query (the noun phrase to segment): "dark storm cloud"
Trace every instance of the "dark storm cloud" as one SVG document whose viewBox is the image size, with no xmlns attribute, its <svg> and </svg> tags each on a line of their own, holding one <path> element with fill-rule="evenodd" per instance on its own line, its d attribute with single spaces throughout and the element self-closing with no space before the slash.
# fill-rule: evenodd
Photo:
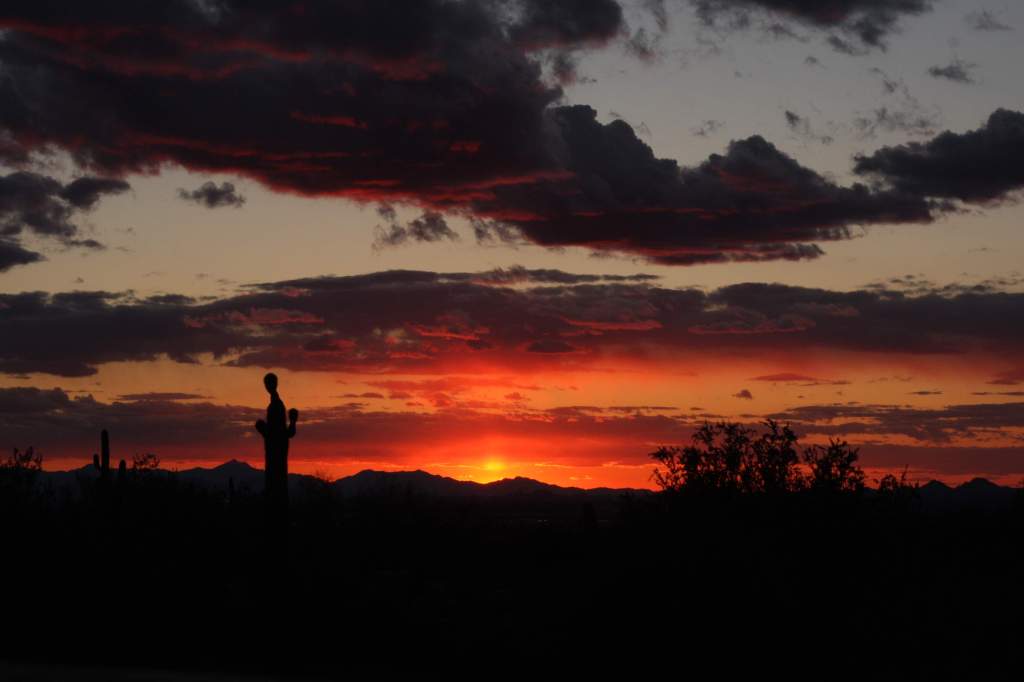
<svg viewBox="0 0 1024 682">
<path fill-rule="evenodd" d="M 805 167 L 759 136 L 732 142 L 724 155 L 713 155 L 697 167 L 679 167 L 675 161 L 657 158 L 624 121 L 598 122 L 594 110 L 585 106 L 562 107 L 553 112 L 562 140 L 561 152 L 570 177 L 544 180 L 526 185 L 493 188 L 493 197 L 473 202 L 478 212 L 493 215 L 510 212 L 504 219 L 517 227 L 528 240 L 546 246 L 580 246 L 631 252 L 663 264 L 689 264 L 713 262 L 814 258 L 823 252 L 811 242 L 848 239 L 850 226 L 879 223 L 916 223 L 932 221 L 932 207 L 920 197 L 897 192 L 876 192 L 863 185 L 839 186 Z"/>
<path fill-rule="evenodd" d="M 558 106 L 562 90 L 545 78 L 543 65 L 556 56 L 627 36 L 617 2 L 506 0 L 345 3 L 224 0 L 215 10 L 190 0 L 154 4 L 112 0 L 69 5 L 54 1 L 6 2 L 0 10 L 0 59 L 5 65 L 0 87 L 0 130 L 19 155 L 63 148 L 82 166 L 111 175 L 153 172 L 168 164 L 199 172 L 237 174 L 284 193 L 414 204 L 425 211 L 419 223 L 385 234 L 383 243 L 422 238 L 452 238 L 440 215 L 468 214 L 478 238 L 627 252 L 665 265 L 814 258 L 823 252 L 814 242 L 847 238 L 850 226 L 931 221 L 933 209 L 918 197 L 835 184 L 795 161 L 758 136 L 734 142 L 724 153 L 691 168 L 657 157 L 623 120 L 602 125 L 591 108 Z M 861 34 L 891 27 L 897 15 L 924 10 L 921 0 L 881 4 L 865 1 L 840 3 L 830 14 L 800 3 L 752 3 L 837 30 L 863 23 Z M 223 194 L 223 186 L 197 196 L 200 201 Z M 648 3 L 657 24 L 661 3 Z"/>
<path fill-rule="evenodd" d="M 110 361 L 150 360 L 165 355 L 182 362 L 193 362 L 195 354 L 208 352 L 217 355 L 244 344 L 243 337 L 223 329 L 212 335 L 204 329 L 190 328 L 185 323 L 186 304 L 154 301 L 140 301 L 103 292 L 78 292 L 59 294 L 31 293 L 0 295 L 0 322 L 6 331 L 0 338 L 0 372 L 12 374 L 39 372 L 74 377 L 94 375 L 96 365 Z"/>
<path fill-rule="evenodd" d="M 224 182 L 219 186 L 210 180 L 193 190 L 178 189 L 178 198 L 196 203 L 211 209 L 227 206 L 231 206 L 237 208 L 243 206 L 246 200 L 244 196 L 238 194 L 233 183 L 229 182 Z"/>
<path fill-rule="evenodd" d="M 707 25 L 722 28 L 741 28 L 751 25 L 756 14 L 760 13 L 793 20 L 807 27 L 841 33 L 845 37 L 831 36 L 830 42 L 836 50 L 852 53 L 862 53 L 865 47 L 884 48 L 886 38 L 898 29 L 899 22 L 905 16 L 919 15 L 931 10 L 932 0 L 832 0 L 826 3 L 819 0 L 689 0 L 695 6 L 699 18 Z"/>
<path fill-rule="evenodd" d="M 805 406 L 796 407 L 771 415 L 773 419 L 783 420 L 792 424 L 801 432 L 828 435 L 852 434 L 901 435 L 925 442 L 944 443 L 954 438 L 970 438 L 979 442 L 994 434 L 1002 435 L 1003 430 L 1024 428 L 1024 402 L 1010 403 L 972 404 L 951 405 L 935 409 L 885 405 L 841 404 Z"/>
<path fill-rule="evenodd" d="M 0 177 L 0 270 L 40 260 L 39 255 L 21 248 L 18 238 L 26 232 L 36 236 L 54 239 L 69 247 L 102 248 L 96 240 L 79 238 L 79 229 L 74 220 L 78 213 L 92 209 L 103 195 L 123 193 L 130 188 L 123 180 L 94 177 L 82 177 L 65 184 L 53 178 L 28 171 L 18 171 Z"/>
<path fill-rule="evenodd" d="M 178 362 L 206 362 L 255 367 L 285 367 L 293 370 L 444 373 L 474 363 L 504 371 L 525 371 L 558 365 L 583 367 L 624 359 L 661 362 L 672 359 L 715 362 L 752 354 L 786 361 L 812 352 L 935 355 L 995 354 L 1010 358 L 1024 353 L 1024 294 L 986 289 L 975 291 L 905 291 L 884 288 L 847 292 L 763 284 L 734 285 L 711 291 L 662 288 L 643 276 L 573 275 L 556 271 L 505 270 L 480 273 L 384 272 L 356 276 L 311 278 L 256 285 L 240 294 L 204 303 L 168 296 L 146 299 L 100 292 L 0 294 L 0 372 L 88 376 L 105 362 L 149 360 L 166 356 Z M 1019 378 L 1008 373 L 996 378 L 1005 384 Z M 759 378 L 788 380 L 789 374 Z"/>
<path fill-rule="evenodd" d="M 25 147 L 61 146 L 72 151 L 79 162 L 118 173 L 145 170 L 170 162 L 198 170 L 219 170 L 251 176 L 274 188 L 308 194 L 346 193 L 350 196 L 456 195 L 480 191 L 468 185 L 520 179 L 545 169 L 543 109 L 559 96 L 559 89 L 542 84 L 540 67 L 530 50 L 560 46 L 568 48 L 610 39 L 622 18 L 615 2 L 467 2 L 383 0 L 371 3 L 303 2 L 221 2 L 217 13 L 203 12 L 199 3 L 183 0 L 153 5 L 126 0 L 68 6 L 57 2 L 8 2 L 0 12 L 0 27 L 8 28 L 0 45 L 6 73 L 0 92 L 9 104 L 0 115 L 0 123 Z"/>
<path fill-rule="evenodd" d="M 920 196 L 939 197 L 975 203 L 990 203 L 1007 199 L 1009 194 L 1024 186 L 1024 113 L 1000 109 L 993 113 L 982 127 L 965 133 L 944 132 L 927 142 L 885 147 L 870 155 L 856 157 L 855 172 L 879 179 L 896 190 Z"/>
<path fill-rule="evenodd" d="M 28 264 L 44 260 L 41 254 L 25 249 L 15 241 L 8 239 L 0 239 L 0 273 L 4 272 L 15 266 Z"/>
<path fill-rule="evenodd" d="M 60 192 L 60 197 L 76 209 L 88 210 L 93 208 L 103 195 L 109 194 L 114 195 L 128 191 L 131 187 L 122 180 L 114 178 L 82 177 L 76 179 L 64 186 Z"/>
<path fill-rule="evenodd" d="M 928 69 L 928 73 L 934 78 L 949 80 L 955 82 L 967 84 L 975 83 L 972 72 L 978 65 L 955 58 L 948 64 L 944 66 L 933 66 Z"/>
<path fill-rule="evenodd" d="M 521 13 L 509 31 L 513 41 L 532 47 L 543 47 L 607 41 L 615 37 L 623 28 L 622 7 L 614 0 L 520 0 Z"/>
</svg>

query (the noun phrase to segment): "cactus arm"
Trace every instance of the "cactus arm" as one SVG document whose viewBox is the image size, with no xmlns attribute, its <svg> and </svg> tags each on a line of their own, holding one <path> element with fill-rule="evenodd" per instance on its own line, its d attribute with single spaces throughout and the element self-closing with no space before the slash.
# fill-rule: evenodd
<svg viewBox="0 0 1024 682">
<path fill-rule="evenodd" d="M 298 411 L 293 407 L 288 414 L 289 420 L 289 424 L 287 433 L 287 437 L 290 439 L 296 435 L 296 423 L 298 419 Z"/>
<path fill-rule="evenodd" d="M 264 420 L 260 419 L 255 424 L 255 428 L 262 436 L 267 437 L 267 425 Z"/>
<path fill-rule="evenodd" d="M 110 463 L 110 453 L 109 436 L 107 430 L 101 430 L 101 458 L 102 472 L 105 474 L 109 473 Z"/>
</svg>

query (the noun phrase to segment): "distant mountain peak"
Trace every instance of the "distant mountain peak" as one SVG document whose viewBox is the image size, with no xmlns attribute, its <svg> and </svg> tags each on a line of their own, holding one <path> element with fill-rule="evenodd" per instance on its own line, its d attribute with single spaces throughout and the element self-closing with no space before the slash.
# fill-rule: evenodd
<svg viewBox="0 0 1024 682">
<path fill-rule="evenodd" d="M 950 486 L 940 481 L 934 479 L 921 486 L 921 490 L 944 490 L 942 491 L 953 490 Z"/>
<path fill-rule="evenodd" d="M 241 461 L 234 458 L 211 469 L 212 471 L 223 472 L 227 472 L 238 471 L 246 473 L 250 473 L 258 471 L 257 469 L 247 462 Z"/>
<path fill-rule="evenodd" d="M 960 488 L 969 489 L 994 489 L 1002 487 L 984 478 L 976 477 L 958 487 Z"/>
</svg>

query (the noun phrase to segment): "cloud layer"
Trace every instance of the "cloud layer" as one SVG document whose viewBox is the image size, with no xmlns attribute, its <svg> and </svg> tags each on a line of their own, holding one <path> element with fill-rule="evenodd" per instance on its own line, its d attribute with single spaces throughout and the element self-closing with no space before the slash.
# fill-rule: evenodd
<svg viewBox="0 0 1024 682">
<path fill-rule="evenodd" d="M 667 363 L 700 360 L 717 364 L 733 356 L 798 357 L 809 352 L 919 356 L 978 354 L 1009 358 L 1024 352 L 1024 295 L 988 286 L 936 289 L 920 283 L 912 290 L 884 287 L 849 292 L 766 284 L 739 284 L 711 291 L 662 288 L 646 277 L 575 275 L 558 271 L 517 269 L 474 273 L 393 271 L 346 277 L 311 278 L 255 285 L 241 294 L 203 303 L 172 294 L 138 300 L 128 293 L 78 292 L 57 294 L 31 293 L 0 295 L 0 321 L 7 332 L 0 339 L 0 373 L 89 376 L 104 362 L 148 360 L 165 356 L 180 362 L 198 362 L 205 356 L 237 366 L 289 368 L 293 370 L 444 373 L 455 367 L 507 369 L 594 367 L 608 362 Z"/>
<path fill-rule="evenodd" d="M 759 136 L 734 141 L 726 150 L 691 168 L 657 156 L 622 119 L 603 124 L 589 106 L 561 106 L 562 90 L 550 73 L 551 59 L 629 37 L 622 10 L 614 0 L 444 1 L 403 2 L 391 0 L 355 5 L 317 0 L 298 4 L 278 1 L 202 3 L 178 0 L 157 7 L 124 0 L 98 3 L 8 2 L 0 11 L 0 54 L 6 73 L 0 84 L 0 129 L 11 142 L 10 155 L 24 158 L 53 149 L 65 150 L 83 167 L 110 176 L 152 172 L 166 165 L 249 177 L 274 190 L 312 196 L 342 196 L 359 201 L 411 203 L 425 210 L 422 219 L 406 227 L 392 223 L 377 242 L 384 247 L 410 240 L 451 238 L 443 214 L 472 216 L 478 236 L 629 253 L 663 264 L 812 259 L 823 253 L 817 243 L 848 237 L 850 226 L 930 222 L 937 208 L 918 193 L 835 183 L 796 161 Z M 877 45 L 902 16 L 925 12 L 926 0 L 845 0 L 828 5 L 791 0 L 701 1 L 702 16 L 713 17 L 726 10 L 764 9 Z M 233 189 L 210 184 L 182 195 L 211 207 L 241 203 Z"/>
</svg>

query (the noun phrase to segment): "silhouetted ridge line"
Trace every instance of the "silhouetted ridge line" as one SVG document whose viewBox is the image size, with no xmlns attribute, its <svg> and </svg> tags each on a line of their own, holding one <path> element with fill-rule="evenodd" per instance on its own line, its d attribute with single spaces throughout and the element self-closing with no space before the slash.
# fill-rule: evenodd
<svg viewBox="0 0 1024 682">
<path fill-rule="evenodd" d="M 366 469 L 351 475 L 328 481 L 307 474 L 289 473 L 288 478 L 289 491 L 300 495 L 304 485 L 325 484 L 342 497 L 386 495 L 411 493 L 422 496 L 444 498 L 490 498 L 536 496 L 566 497 L 609 496 L 628 494 L 644 496 L 654 494 L 654 490 L 633 488 L 585 488 L 561 486 L 525 477 L 508 478 L 486 483 L 461 480 L 420 470 L 402 471 L 385 471 Z M 956 486 L 951 486 L 935 479 L 917 487 L 919 495 L 925 509 L 961 508 L 967 506 L 1002 507 L 1011 504 L 1016 488 L 1000 485 L 983 478 L 977 478 Z M 236 489 L 257 492 L 262 490 L 264 471 L 248 463 L 233 459 L 212 467 L 195 467 L 178 471 L 157 468 L 153 473 L 209 488 L 226 489 L 232 481 Z M 98 479 L 99 473 L 91 463 L 78 469 L 63 471 L 43 471 L 39 483 L 59 489 L 77 487 L 79 480 Z M 868 487 L 865 492 L 870 495 L 878 491 Z"/>
<path fill-rule="evenodd" d="M 401 471 L 385 471 L 366 469 L 351 475 L 328 481 L 308 474 L 288 473 L 289 491 L 294 492 L 305 484 L 326 484 L 334 491 L 344 496 L 368 495 L 411 491 L 417 494 L 441 497 L 495 497 L 540 495 L 563 496 L 632 494 L 647 495 L 654 493 L 650 489 L 600 487 L 590 489 L 560 486 L 525 477 L 506 478 L 486 483 L 461 480 L 421 470 Z M 212 467 L 195 467 L 181 470 L 155 469 L 151 473 L 206 487 L 226 488 L 232 480 L 236 486 L 254 491 L 262 490 L 264 471 L 246 462 L 233 459 Z M 89 480 L 99 476 L 91 464 L 78 469 L 63 471 L 43 471 L 43 478 L 58 487 L 76 484 L 80 479 Z"/>
</svg>

